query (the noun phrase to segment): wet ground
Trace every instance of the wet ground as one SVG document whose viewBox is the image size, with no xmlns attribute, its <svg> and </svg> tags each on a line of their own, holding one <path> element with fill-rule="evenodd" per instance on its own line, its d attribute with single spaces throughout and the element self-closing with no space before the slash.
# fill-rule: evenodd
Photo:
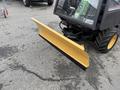
<svg viewBox="0 0 120 90">
<path fill-rule="evenodd" d="M 53 6 L 49 8 L 46 4 L 34 5 L 32 6 L 34 7 L 28 8 L 24 7 L 21 1 L 13 1 L 11 0 L 7 2 L 7 7 L 9 10 L 9 18 L 5 19 L 1 17 L 0 18 L 0 90 L 120 90 L 120 85 L 119 87 L 120 79 L 120 45 L 120 40 L 118 41 L 116 45 L 111 52 L 110 52 L 106 54 L 101 54 L 96 51 L 90 46 L 88 46 L 88 52 L 90 55 L 90 67 L 85 71 L 80 67 L 64 55 L 38 36 L 37 32 L 37 28 L 35 24 L 32 22 L 30 18 L 34 17 L 42 21 L 42 22 L 59 31 L 60 30 L 58 26 L 59 21 L 60 21 L 58 17 L 54 15 L 53 14 Z M 0 6 L 2 6 L 2 4 L 0 1 Z"/>
</svg>

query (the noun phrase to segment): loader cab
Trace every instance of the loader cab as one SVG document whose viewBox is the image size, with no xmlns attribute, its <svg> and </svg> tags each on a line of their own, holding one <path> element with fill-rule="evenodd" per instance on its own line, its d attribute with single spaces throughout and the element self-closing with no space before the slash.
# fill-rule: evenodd
<svg viewBox="0 0 120 90">
<path fill-rule="evenodd" d="M 103 30 L 107 28 L 116 26 L 120 24 L 120 17 L 119 19 L 120 15 L 120 0 L 108 0 L 103 14 L 100 25 L 100 29 Z"/>
<path fill-rule="evenodd" d="M 120 16 L 120 0 L 57 0 L 56 6 L 54 12 L 57 15 L 63 20 L 70 24 L 74 25 L 79 27 L 80 26 L 86 27 L 91 29 L 94 30 L 98 29 L 102 30 L 112 26 L 117 25 L 120 23 L 120 19 L 117 18 Z M 114 19 L 111 19 L 112 18 Z"/>
</svg>

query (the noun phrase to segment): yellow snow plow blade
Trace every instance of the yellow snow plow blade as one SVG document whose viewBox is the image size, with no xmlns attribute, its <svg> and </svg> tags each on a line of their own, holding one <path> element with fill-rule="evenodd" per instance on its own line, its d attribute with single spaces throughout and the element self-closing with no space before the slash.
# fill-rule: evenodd
<svg viewBox="0 0 120 90">
<path fill-rule="evenodd" d="M 46 25 L 40 22 L 34 18 L 31 19 L 37 24 L 39 30 L 38 32 L 40 36 L 41 36 L 46 40 L 58 48 L 71 57 L 86 68 L 90 67 L 89 66 L 89 58 L 88 54 L 84 51 L 85 49 L 84 50 L 84 45 L 80 45 L 71 40 L 59 33 L 54 30 Z"/>
</svg>

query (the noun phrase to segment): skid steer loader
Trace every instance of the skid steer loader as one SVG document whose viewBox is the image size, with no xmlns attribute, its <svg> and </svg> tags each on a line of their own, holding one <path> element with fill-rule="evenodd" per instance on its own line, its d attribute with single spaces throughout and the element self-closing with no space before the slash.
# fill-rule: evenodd
<svg viewBox="0 0 120 90">
<path fill-rule="evenodd" d="M 54 8 L 54 13 L 59 16 L 61 20 L 60 24 L 61 30 L 62 28 L 63 35 L 60 34 L 54 30 L 35 19 L 33 18 L 32 18 L 34 22 L 36 22 L 39 28 L 39 32 L 40 36 L 41 36 L 48 41 L 64 52 L 82 65 L 86 68 L 90 67 L 89 66 L 89 57 L 84 48 L 84 41 L 89 41 L 93 42 L 96 47 L 96 49 L 102 53 L 106 53 L 111 50 L 116 43 L 118 39 L 118 27 L 120 22 L 120 18 L 118 18 L 120 15 L 120 0 L 57 0 L 56 3 L 55 10 Z M 83 45 L 78 44 L 74 41 L 81 41 Z"/>
</svg>

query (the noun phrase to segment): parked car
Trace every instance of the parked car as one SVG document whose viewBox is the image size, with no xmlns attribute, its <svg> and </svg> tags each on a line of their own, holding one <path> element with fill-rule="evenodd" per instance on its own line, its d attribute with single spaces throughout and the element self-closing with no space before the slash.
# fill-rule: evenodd
<svg viewBox="0 0 120 90">
<path fill-rule="evenodd" d="M 32 2 L 47 2 L 50 7 L 53 3 L 55 1 L 53 0 L 23 0 L 23 4 L 27 7 L 29 7 L 30 6 Z"/>
</svg>

